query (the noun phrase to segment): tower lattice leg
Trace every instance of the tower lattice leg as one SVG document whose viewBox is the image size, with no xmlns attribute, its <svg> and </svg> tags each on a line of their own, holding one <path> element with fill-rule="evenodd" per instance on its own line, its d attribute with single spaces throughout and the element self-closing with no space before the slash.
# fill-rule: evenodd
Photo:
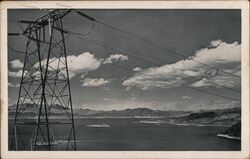
<svg viewBox="0 0 250 159">
<path fill-rule="evenodd" d="M 64 12 L 63 13 L 59 10 L 55 10 L 49 14 L 46 20 L 41 19 L 32 25 L 36 25 L 26 30 L 27 43 L 22 76 L 21 80 L 15 116 L 11 143 L 11 150 L 57 150 L 58 148 L 61 150 L 76 150 L 76 142 L 74 120 L 70 84 L 70 74 L 67 63 L 65 40 L 62 19 Z"/>
</svg>

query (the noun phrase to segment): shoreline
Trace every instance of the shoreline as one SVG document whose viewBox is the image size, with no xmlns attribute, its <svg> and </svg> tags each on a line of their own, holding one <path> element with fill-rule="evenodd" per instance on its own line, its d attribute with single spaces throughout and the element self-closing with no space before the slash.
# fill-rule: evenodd
<svg viewBox="0 0 250 159">
<path fill-rule="evenodd" d="M 232 136 L 224 134 L 217 134 L 218 137 L 227 138 L 228 139 L 237 140 L 241 141 L 241 138 L 240 137 Z"/>
<path fill-rule="evenodd" d="M 163 117 L 150 117 L 144 116 L 146 117 L 140 116 L 136 116 L 138 117 L 79 117 L 75 118 L 75 120 L 88 119 L 158 119 L 157 121 L 153 121 L 149 120 L 150 121 L 145 120 L 141 121 L 137 121 L 140 123 L 157 124 L 165 124 L 179 126 L 188 126 L 205 127 L 229 127 L 231 126 L 221 125 L 204 124 L 182 123 L 174 123 L 166 121 L 162 121 L 160 120 L 165 118 Z M 54 120 L 65 120 L 65 118 L 56 117 L 52 117 L 49 119 Z M 32 117 L 28 118 L 25 119 L 27 120 L 36 120 L 36 118 Z M 14 118 L 10 118 L 7 120 L 14 120 Z M 220 135 L 222 135 L 221 133 Z M 159 122 L 160 121 L 162 122 Z"/>
<path fill-rule="evenodd" d="M 206 124 L 208 125 L 204 124 L 195 124 L 181 123 L 172 123 L 173 124 L 171 125 L 184 126 L 192 126 L 203 127 L 207 126 L 212 127 L 229 127 L 231 126 L 219 125 L 212 125 Z M 172 124 L 170 123 L 168 123 L 168 124 Z"/>
</svg>

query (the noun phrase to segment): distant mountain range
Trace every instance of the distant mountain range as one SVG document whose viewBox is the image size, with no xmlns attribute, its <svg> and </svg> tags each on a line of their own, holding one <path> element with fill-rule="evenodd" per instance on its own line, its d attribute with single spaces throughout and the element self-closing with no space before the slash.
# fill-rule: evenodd
<svg viewBox="0 0 250 159">
<path fill-rule="evenodd" d="M 147 108 L 139 108 L 119 110 L 103 111 L 94 110 L 88 109 L 77 108 L 73 110 L 75 118 L 163 118 L 166 122 L 174 124 L 182 124 L 205 125 L 228 125 L 230 126 L 235 124 L 240 121 L 241 113 L 241 109 L 239 108 L 217 109 L 218 110 L 200 111 L 196 112 L 192 111 L 172 111 L 154 110 Z M 55 104 L 50 107 L 50 116 L 56 118 L 62 117 L 65 113 L 64 109 L 58 104 Z M 23 111 L 25 116 L 31 118 L 36 116 L 35 110 L 37 110 L 36 106 L 29 104 L 25 104 L 26 109 Z M 13 118 L 15 114 L 16 105 L 11 105 L 13 106 L 9 106 L 9 118 Z"/>
<path fill-rule="evenodd" d="M 74 116 L 76 119 L 83 118 L 147 118 L 146 122 L 151 123 L 157 123 L 154 121 L 156 117 L 158 122 L 160 121 L 161 124 L 187 125 L 200 126 L 220 126 L 227 127 L 225 131 L 221 132 L 220 137 L 232 138 L 236 138 L 236 139 L 240 138 L 241 126 L 240 127 L 241 115 L 241 108 L 237 107 L 238 108 L 219 109 L 215 110 L 203 111 L 172 111 L 154 110 L 147 108 L 140 108 L 119 110 L 103 111 L 99 111 L 95 110 L 78 108 L 74 109 Z M 51 106 L 50 114 L 50 118 L 56 118 L 61 119 L 59 118 L 65 117 L 65 112 L 60 105 L 56 104 Z M 25 104 L 25 110 L 23 110 L 23 115 L 27 118 L 35 118 L 36 116 L 35 110 L 37 110 L 36 106 L 29 104 Z M 16 107 L 17 106 L 13 105 L 8 107 L 9 119 L 14 118 Z"/>
<path fill-rule="evenodd" d="M 154 110 L 147 108 L 143 108 L 127 109 L 121 110 L 101 111 L 88 109 L 76 108 L 72 111 L 74 111 L 74 115 L 76 118 L 87 117 L 100 117 L 104 118 L 127 117 L 132 118 L 136 117 L 161 118 L 177 116 L 180 116 L 190 114 L 190 111 L 168 111 Z M 25 104 L 25 109 L 23 112 L 26 116 L 33 117 L 36 115 L 35 110 L 37 110 L 35 106 L 30 104 Z M 59 116 L 63 115 L 64 112 L 61 106 L 57 104 L 55 104 L 50 107 L 51 111 L 50 112 L 52 116 Z M 11 117 L 15 115 L 16 108 L 16 104 L 8 107 L 9 116 Z"/>
<path fill-rule="evenodd" d="M 98 111 L 87 109 L 83 109 L 79 108 L 81 109 L 75 109 L 74 112 L 75 116 L 82 117 L 140 117 L 157 118 L 170 117 L 174 116 L 178 116 L 188 114 L 190 114 L 190 111 L 168 111 L 154 110 L 147 108 L 142 108 L 128 109 L 120 110 L 102 111 Z"/>
<path fill-rule="evenodd" d="M 25 118 L 33 118 L 37 116 L 37 113 L 39 108 L 36 106 L 35 105 L 26 103 L 27 104 L 21 105 L 23 106 L 19 108 L 22 113 L 22 116 L 25 116 Z M 48 111 L 51 117 L 58 117 L 64 115 L 65 115 L 65 113 L 64 109 L 66 109 L 66 110 L 69 108 L 65 108 L 63 109 L 60 105 L 56 104 L 55 104 L 51 106 L 49 111 Z M 16 105 L 12 105 L 8 107 L 8 112 L 9 118 L 14 118 L 16 111 Z"/>
</svg>

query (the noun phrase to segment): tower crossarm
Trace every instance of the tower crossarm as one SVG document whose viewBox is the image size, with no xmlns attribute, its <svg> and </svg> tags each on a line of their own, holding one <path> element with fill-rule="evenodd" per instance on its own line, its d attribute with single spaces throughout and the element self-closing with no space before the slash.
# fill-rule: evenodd
<svg viewBox="0 0 250 159">
<path fill-rule="evenodd" d="M 23 35 L 27 35 L 31 32 L 35 32 L 35 31 L 45 27 L 45 26 L 49 25 L 51 19 L 57 20 L 58 19 L 62 18 L 67 15 L 67 14 L 71 12 L 71 9 L 62 9 L 58 10 L 53 10 L 37 19 L 35 21 L 27 20 L 19 20 L 18 22 L 26 24 L 28 24 L 28 25 L 24 31 L 23 30 Z"/>
</svg>

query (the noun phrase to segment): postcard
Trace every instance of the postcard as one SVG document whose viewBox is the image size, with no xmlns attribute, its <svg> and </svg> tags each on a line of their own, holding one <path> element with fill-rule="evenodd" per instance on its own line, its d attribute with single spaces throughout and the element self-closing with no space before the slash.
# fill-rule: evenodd
<svg viewBox="0 0 250 159">
<path fill-rule="evenodd" d="M 21 158 L 152 158 L 249 158 L 249 152 L 249 2 L 243 1 L 181 1 L 46 1 L 1 2 L 1 155 L 2 159 Z"/>
</svg>

